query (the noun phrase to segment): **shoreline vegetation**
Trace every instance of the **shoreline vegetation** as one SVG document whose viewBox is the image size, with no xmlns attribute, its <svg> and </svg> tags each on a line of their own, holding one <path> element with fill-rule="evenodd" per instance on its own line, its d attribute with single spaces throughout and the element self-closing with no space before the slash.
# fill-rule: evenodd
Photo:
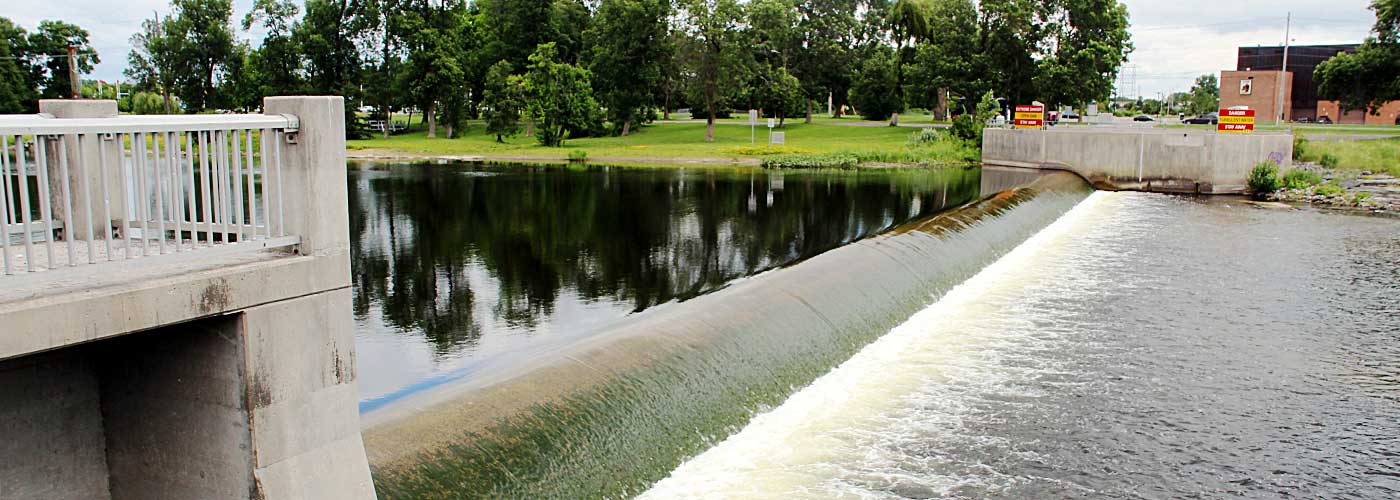
<svg viewBox="0 0 1400 500">
<path fill-rule="evenodd" d="M 970 166 L 980 161 L 980 151 L 974 144 L 952 137 L 947 131 L 924 127 L 894 127 L 862 121 L 820 120 L 808 125 L 796 120 L 772 130 L 786 135 L 785 145 L 769 145 L 769 131 L 764 123 L 752 129 L 742 125 L 716 126 L 714 142 L 704 142 L 705 122 L 682 123 L 668 122 L 639 127 L 627 136 L 569 139 L 563 147 L 543 147 L 534 137 L 519 136 L 499 141 L 478 124 L 457 137 L 428 139 L 422 130 L 396 134 L 386 139 L 379 136 L 347 141 L 347 157 L 361 160 L 440 160 L 562 163 L 586 158 L 588 162 L 618 164 L 713 165 L 756 166 L 778 168 L 933 167 Z"/>
</svg>

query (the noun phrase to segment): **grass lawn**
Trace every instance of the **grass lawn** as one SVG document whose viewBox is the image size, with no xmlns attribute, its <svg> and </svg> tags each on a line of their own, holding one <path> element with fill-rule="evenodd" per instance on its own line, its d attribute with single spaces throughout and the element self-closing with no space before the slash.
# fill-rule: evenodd
<svg viewBox="0 0 1400 500">
<path fill-rule="evenodd" d="M 585 151 L 589 158 L 752 158 L 771 151 L 751 151 L 749 127 L 732 125 L 716 125 L 714 142 L 704 142 L 705 126 L 704 122 L 655 124 L 636 129 L 630 136 L 571 139 L 558 149 L 541 146 L 533 137 L 515 136 L 497 144 L 494 136 L 486 134 L 482 122 L 472 122 L 464 136 L 452 139 L 428 139 L 423 131 L 408 132 L 386 139 L 376 136 L 370 139 L 346 141 L 349 150 L 372 150 L 423 156 L 463 155 L 506 156 L 561 160 L 573 151 Z M 876 153 L 883 157 L 894 153 L 909 152 L 908 141 L 916 129 L 889 127 L 852 127 L 815 123 L 807 126 L 799 121 L 788 123 L 782 131 L 786 133 L 786 147 L 773 152 L 798 153 L 831 153 L 835 152 Z M 919 152 L 934 156 L 931 160 L 955 161 L 947 157 L 965 153 L 966 147 L 950 141 L 944 146 L 914 148 Z M 768 142 L 768 130 L 761 125 L 754 133 L 754 145 L 763 146 Z"/>
<path fill-rule="evenodd" d="M 1383 172 L 1400 177 L 1400 137 L 1388 139 L 1363 140 L 1312 141 L 1308 143 L 1304 160 L 1318 162 L 1323 154 L 1331 154 L 1337 159 L 1336 168 L 1348 170 Z"/>
</svg>

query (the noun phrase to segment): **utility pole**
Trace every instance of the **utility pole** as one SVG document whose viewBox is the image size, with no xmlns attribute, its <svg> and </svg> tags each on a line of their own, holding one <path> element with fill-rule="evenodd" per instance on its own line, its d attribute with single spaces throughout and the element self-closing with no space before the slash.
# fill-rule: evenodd
<svg viewBox="0 0 1400 500">
<path fill-rule="evenodd" d="M 81 85 L 77 63 L 77 45 L 69 45 L 67 51 L 68 66 L 72 98 L 77 99 L 81 98 Z"/>
<path fill-rule="evenodd" d="M 1285 37 L 1283 49 L 1282 64 L 1277 83 L 1276 104 L 1275 113 L 1275 126 L 1279 125 L 1285 119 L 1283 108 L 1285 80 L 1287 73 L 1288 54 L 1290 46 L 1291 30 L 1291 12 L 1289 12 L 1286 19 Z"/>
</svg>

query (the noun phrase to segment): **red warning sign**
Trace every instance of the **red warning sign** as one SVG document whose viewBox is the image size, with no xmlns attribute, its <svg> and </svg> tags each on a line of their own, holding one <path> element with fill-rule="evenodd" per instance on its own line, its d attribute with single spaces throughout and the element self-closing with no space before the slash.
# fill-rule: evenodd
<svg viewBox="0 0 1400 500">
<path fill-rule="evenodd" d="M 1014 109 L 1014 128 L 1021 129 L 1038 129 L 1043 128 L 1044 118 L 1044 105 L 1016 105 Z"/>
<path fill-rule="evenodd" d="M 1242 133 L 1247 134 L 1253 132 L 1255 127 L 1255 111 L 1246 109 L 1245 110 L 1235 109 L 1224 109 L 1219 111 L 1218 133 Z"/>
</svg>

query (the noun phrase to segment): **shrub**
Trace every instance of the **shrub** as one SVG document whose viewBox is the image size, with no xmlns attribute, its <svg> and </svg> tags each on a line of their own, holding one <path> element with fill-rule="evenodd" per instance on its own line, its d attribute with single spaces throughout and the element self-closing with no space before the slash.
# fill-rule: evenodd
<svg viewBox="0 0 1400 500">
<path fill-rule="evenodd" d="M 784 154 L 765 157 L 762 162 L 763 168 L 852 168 L 858 164 L 859 160 L 855 155 L 846 153 L 833 153 L 829 154 Z"/>
<path fill-rule="evenodd" d="M 1265 161 L 1257 164 L 1253 167 L 1249 175 L 1247 182 L 1249 190 L 1257 196 L 1273 192 L 1279 190 L 1280 182 L 1278 175 L 1278 166 L 1273 162 L 1269 161 Z"/>
<path fill-rule="evenodd" d="M 1335 184 L 1328 183 L 1319 185 L 1314 188 L 1314 193 L 1318 195 L 1329 196 L 1336 196 L 1344 194 L 1346 190 L 1340 186 Z"/>
<path fill-rule="evenodd" d="M 573 150 L 568 153 L 568 160 L 572 162 L 583 162 L 587 160 L 587 152 L 583 150 Z"/>
<path fill-rule="evenodd" d="M 983 95 L 974 112 L 963 114 L 954 120 L 951 131 L 954 136 L 970 142 L 975 147 L 980 150 L 982 143 L 983 130 L 991 118 L 997 114 L 998 106 L 994 93 L 990 91 Z"/>
<path fill-rule="evenodd" d="M 924 128 L 912 133 L 908 141 L 909 145 L 914 146 L 936 143 L 941 141 L 945 138 L 939 130 L 932 128 Z"/>
<path fill-rule="evenodd" d="M 1306 161 L 1309 157 L 1310 150 L 1308 146 L 1309 142 L 1302 134 L 1294 137 L 1292 159 L 1295 161 Z"/>
<path fill-rule="evenodd" d="M 1318 163 L 1324 167 L 1331 168 L 1335 168 L 1338 166 L 1339 160 L 1337 156 L 1331 153 L 1324 153 L 1318 158 Z"/>
<path fill-rule="evenodd" d="M 1360 191 L 1352 194 L 1352 202 L 1355 204 L 1360 204 L 1370 199 L 1371 197 L 1371 192 Z"/>
<path fill-rule="evenodd" d="M 1282 178 L 1282 184 L 1285 189 L 1306 189 L 1312 186 L 1320 184 L 1323 182 L 1321 175 L 1310 171 L 1298 169 L 1294 169 L 1287 172 Z"/>
</svg>

